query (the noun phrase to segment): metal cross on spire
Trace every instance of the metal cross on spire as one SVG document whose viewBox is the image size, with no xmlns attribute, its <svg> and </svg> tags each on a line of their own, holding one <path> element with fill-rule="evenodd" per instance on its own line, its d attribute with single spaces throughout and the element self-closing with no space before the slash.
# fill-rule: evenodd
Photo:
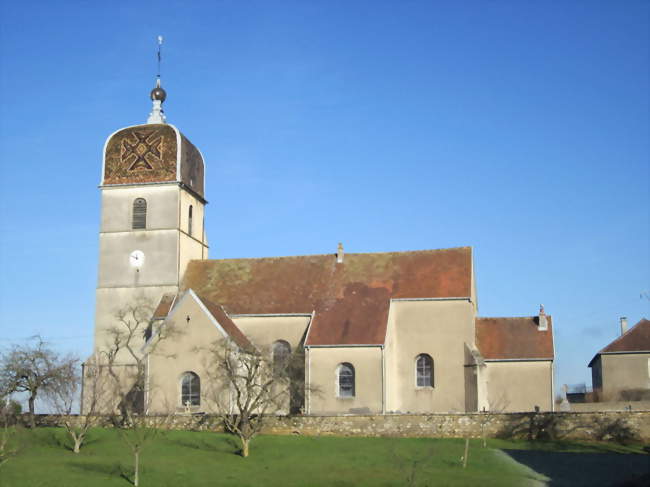
<svg viewBox="0 0 650 487">
<path fill-rule="evenodd" d="M 163 42 L 163 37 L 162 35 L 158 35 L 157 40 L 158 40 L 157 61 L 157 79 L 160 80 L 161 70 L 160 71 L 161 65 L 161 50 Z"/>
<path fill-rule="evenodd" d="M 158 124 L 165 123 L 166 119 L 164 112 L 162 108 L 162 104 L 166 98 L 166 92 L 161 86 L 160 72 L 161 62 L 161 49 L 163 41 L 163 38 L 160 34 L 157 38 L 158 43 L 157 56 L 157 66 L 156 87 L 150 92 L 150 97 L 153 103 L 153 107 L 151 112 L 147 121 L 148 124 Z"/>
</svg>

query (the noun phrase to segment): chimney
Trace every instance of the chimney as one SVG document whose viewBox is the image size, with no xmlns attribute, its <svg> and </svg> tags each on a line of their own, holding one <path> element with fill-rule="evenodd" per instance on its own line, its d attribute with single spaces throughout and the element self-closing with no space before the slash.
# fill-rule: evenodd
<svg viewBox="0 0 650 487">
<path fill-rule="evenodd" d="M 344 257 L 344 252 L 343 245 L 340 241 L 338 244 L 336 259 L 337 264 L 339 264 L 343 263 Z"/>
<path fill-rule="evenodd" d="M 620 319 L 620 323 L 621 335 L 625 334 L 627 332 L 628 326 L 628 322 L 627 317 L 621 317 Z"/>
<path fill-rule="evenodd" d="M 541 331 L 547 331 L 548 329 L 548 322 L 546 314 L 544 308 L 543 304 L 541 304 L 540 307 L 538 319 L 538 330 Z"/>
</svg>

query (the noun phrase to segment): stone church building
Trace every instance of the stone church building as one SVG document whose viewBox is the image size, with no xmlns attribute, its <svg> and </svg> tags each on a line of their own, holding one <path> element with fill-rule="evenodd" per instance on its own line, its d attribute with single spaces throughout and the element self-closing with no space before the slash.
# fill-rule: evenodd
<svg viewBox="0 0 650 487">
<path fill-rule="evenodd" d="M 167 96 L 159 84 L 152 92 L 153 109 L 146 124 L 120 129 L 107 138 L 103 154 L 98 284 L 96 292 L 95 348 L 98 352 L 106 343 L 120 305 L 144 298 L 156 304 L 153 320 L 157 327 L 173 323 L 184 332 L 163 345 L 165 353 L 151 354 L 147 361 L 147 376 L 156 380 L 157 388 L 148 405 L 152 413 L 170 404 L 180 412 L 189 405 L 193 412 L 211 412 L 203 394 L 208 380 L 200 347 L 224 338 L 239 346 L 252 346 L 282 354 L 304 349 L 304 379 L 307 391 L 300 410 L 310 415 L 415 413 L 481 411 L 553 410 L 553 321 L 542 309 L 535 317 L 479 318 L 472 247 L 383 253 L 345 253 L 341 245 L 333 254 L 261 258 L 209 259 L 204 220 L 206 200 L 205 162 L 201 153 L 175 126 L 167 123 L 161 106 Z"/>
</svg>

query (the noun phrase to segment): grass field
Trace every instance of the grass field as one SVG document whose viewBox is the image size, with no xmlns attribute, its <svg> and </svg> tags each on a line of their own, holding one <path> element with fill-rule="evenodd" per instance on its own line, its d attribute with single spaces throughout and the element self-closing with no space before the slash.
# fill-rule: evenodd
<svg viewBox="0 0 650 487">
<path fill-rule="evenodd" d="M 279 436 L 260 436 L 251 443 L 251 456 L 245 459 L 235 454 L 237 447 L 231 436 L 207 432 L 170 431 L 162 433 L 146 448 L 141 457 L 140 486 L 380 486 L 409 485 L 409 477 L 415 471 L 415 486 L 500 486 L 545 485 L 547 480 L 552 479 L 551 485 L 579 485 L 569 478 L 565 484 L 562 478 L 553 478 L 553 471 L 539 473 L 525 465 L 536 462 L 546 454 L 572 455 L 576 458 L 595 458 L 591 463 L 602 466 L 605 458 L 619 458 L 630 475 L 641 475 L 650 456 L 642 455 L 641 447 L 620 447 L 602 444 L 558 443 L 537 443 L 491 440 L 485 449 L 477 439 L 470 442 L 469 462 L 465 470 L 461 463 L 464 447 L 463 439 L 354 438 Z M 79 455 L 70 452 L 68 439 L 63 429 L 42 428 L 22 433 L 22 451 L 0 468 L 0 487 L 79 486 L 129 486 L 133 471 L 131 454 L 114 430 L 93 430 L 87 443 Z M 546 470 L 542 460 L 537 470 Z M 597 481 L 583 485 L 601 485 Z"/>
</svg>

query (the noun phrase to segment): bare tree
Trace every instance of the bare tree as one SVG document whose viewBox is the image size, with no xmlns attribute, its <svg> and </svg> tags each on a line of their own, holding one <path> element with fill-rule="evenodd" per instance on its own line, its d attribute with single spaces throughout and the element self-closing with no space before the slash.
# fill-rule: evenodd
<svg viewBox="0 0 650 487">
<path fill-rule="evenodd" d="M 98 418 L 99 406 L 108 393 L 109 379 L 107 370 L 99 364 L 97 356 L 93 355 L 84 363 L 83 372 L 83 378 L 75 369 L 67 379 L 50 390 L 46 395 L 49 403 L 53 410 L 61 416 L 64 427 L 73 441 L 73 452 L 78 453 L 86 438 L 89 430 L 96 423 Z M 82 380 L 84 385 L 81 409 L 79 417 L 72 416 L 72 411 L 80 396 Z"/>
<path fill-rule="evenodd" d="M 134 472 L 133 485 L 139 486 L 140 455 L 148 443 L 153 440 L 168 421 L 171 414 L 160 414 L 154 417 L 146 416 L 153 383 L 147 380 L 146 368 L 147 356 L 156 352 L 160 343 L 176 334 L 176 328 L 170 323 L 155 328 L 152 321 L 153 307 L 150 302 L 144 299 L 139 299 L 118 310 L 116 314 L 116 324 L 106 332 L 108 337 L 106 346 L 101 350 L 99 368 L 104 368 L 109 378 L 110 394 L 101 394 L 110 401 L 102 407 L 109 411 L 122 439 L 132 452 L 134 460 Z"/>
<path fill-rule="evenodd" d="M 34 411 L 36 399 L 39 393 L 52 391 L 64 383 L 78 362 L 77 358 L 70 356 L 64 356 L 49 348 L 40 336 L 36 336 L 34 344 L 28 344 L 23 346 L 15 345 L 0 358 L 0 380 L 10 393 L 17 392 L 25 392 L 29 394 L 28 400 L 31 428 L 35 427 Z"/>
<path fill-rule="evenodd" d="M 260 432 L 269 416 L 281 412 L 287 412 L 296 396 L 304 393 L 304 380 L 302 387 L 297 385 L 304 362 L 299 366 L 300 360 L 292 357 L 273 363 L 271 351 L 267 350 L 259 350 L 251 346 L 241 347 L 231 340 L 225 339 L 214 344 L 209 350 L 206 366 L 208 381 L 206 399 L 213 407 L 214 413 L 222 418 L 225 428 L 240 439 L 241 447 L 241 455 L 247 458 L 249 454 L 249 443 Z"/>
</svg>

